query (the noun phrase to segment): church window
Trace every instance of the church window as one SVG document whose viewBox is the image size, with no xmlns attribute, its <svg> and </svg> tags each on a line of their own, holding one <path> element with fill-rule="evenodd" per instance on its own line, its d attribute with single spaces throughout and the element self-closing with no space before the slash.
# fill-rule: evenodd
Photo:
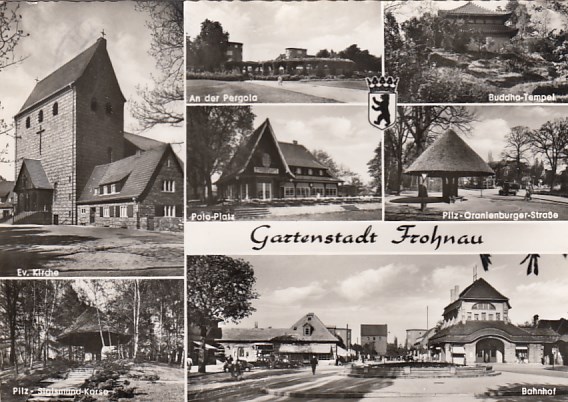
<svg viewBox="0 0 568 402">
<path fill-rule="evenodd" d="M 41 123 L 43 122 L 43 110 L 40 110 L 38 114 L 38 122 Z"/>
<path fill-rule="evenodd" d="M 90 107 L 93 112 L 97 111 L 98 105 L 96 98 L 92 98 L 91 100 Z"/>
<path fill-rule="evenodd" d="M 26 119 L 26 120 L 25 124 L 26 128 L 30 128 L 31 122 L 29 115 Z"/>
<path fill-rule="evenodd" d="M 55 202 L 57 200 L 58 190 L 58 182 L 55 182 L 53 186 L 53 201 Z"/>
<path fill-rule="evenodd" d="M 163 216 L 166 217 L 175 217 L 176 215 L 176 210 L 175 206 L 167 205 L 165 206 L 164 207 L 164 212 Z"/>
<path fill-rule="evenodd" d="M 168 158 L 166 162 L 166 164 L 168 168 L 171 167 L 171 160 Z"/>
<path fill-rule="evenodd" d="M 107 102 L 105 105 L 105 111 L 107 115 L 111 115 L 113 111 L 112 108 L 112 106 L 110 102 Z"/>
<path fill-rule="evenodd" d="M 173 180 L 163 180 L 162 185 L 162 191 L 165 192 L 175 192 L 175 181 Z"/>
<path fill-rule="evenodd" d="M 58 115 L 58 104 L 56 101 L 53 105 L 52 112 L 54 116 Z"/>
</svg>

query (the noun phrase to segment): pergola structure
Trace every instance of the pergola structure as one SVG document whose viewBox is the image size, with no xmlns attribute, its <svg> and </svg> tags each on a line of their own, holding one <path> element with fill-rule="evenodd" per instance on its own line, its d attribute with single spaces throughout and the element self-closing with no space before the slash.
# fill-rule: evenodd
<svg viewBox="0 0 568 402">
<path fill-rule="evenodd" d="M 226 67 L 229 69 L 238 69 L 240 72 L 266 76 L 282 74 L 292 74 L 314 75 L 318 72 L 322 72 L 326 74 L 338 75 L 352 72 L 355 68 L 355 64 L 352 60 L 339 58 L 328 58 L 307 57 L 303 58 L 290 58 L 292 59 L 279 58 L 272 60 L 259 62 L 255 61 L 227 62 Z"/>
<path fill-rule="evenodd" d="M 102 347 L 115 346 L 124 344 L 130 340 L 131 336 L 116 326 L 109 324 L 106 316 L 95 308 L 89 307 L 67 328 L 58 336 L 57 341 L 69 347 L 69 357 L 73 357 L 72 346 L 78 346 L 84 349 L 85 354 L 90 354 L 93 360 L 102 360 Z"/>
<path fill-rule="evenodd" d="M 409 175 L 426 177 L 438 177 L 442 179 L 442 197 L 444 202 L 450 202 L 453 197 L 458 197 L 458 179 L 461 177 L 477 177 L 490 176 L 495 174 L 492 168 L 460 137 L 450 128 L 430 146 L 408 167 L 404 173 Z"/>
</svg>

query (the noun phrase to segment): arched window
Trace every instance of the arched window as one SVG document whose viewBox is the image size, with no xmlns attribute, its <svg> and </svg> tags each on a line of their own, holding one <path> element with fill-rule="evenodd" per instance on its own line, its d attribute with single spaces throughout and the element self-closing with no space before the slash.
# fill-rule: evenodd
<svg viewBox="0 0 568 402">
<path fill-rule="evenodd" d="M 97 111 L 98 105 L 96 98 L 92 98 L 91 100 L 90 107 L 93 112 Z"/>
<path fill-rule="evenodd" d="M 41 123 L 43 122 L 43 110 L 40 110 L 38 114 L 38 122 Z"/>
<path fill-rule="evenodd" d="M 472 306 L 472 309 L 475 310 L 494 310 L 496 309 L 494 305 L 492 303 L 484 302 L 480 302 L 482 303 L 477 303 Z"/>
<path fill-rule="evenodd" d="M 29 115 L 26 119 L 25 124 L 26 128 L 30 128 L 31 122 Z"/>
<path fill-rule="evenodd" d="M 58 104 L 56 101 L 53 105 L 52 112 L 54 116 L 58 115 Z"/>
</svg>

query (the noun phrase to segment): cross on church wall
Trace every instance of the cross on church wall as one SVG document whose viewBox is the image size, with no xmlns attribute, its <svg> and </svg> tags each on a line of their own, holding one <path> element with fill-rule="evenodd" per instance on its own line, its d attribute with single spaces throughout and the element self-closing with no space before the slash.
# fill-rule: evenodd
<svg viewBox="0 0 568 402">
<path fill-rule="evenodd" d="M 101 31 L 101 35 L 104 39 L 106 35 L 104 29 Z"/>
<path fill-rule="evenodd" d="M 42 152 L 42 135 L 45 131 L 45 129 L 43 129 L 40 125 L 40 130 L 35 134 L 39 135 L 39 153 L 41 156 Z"/>
</svg>

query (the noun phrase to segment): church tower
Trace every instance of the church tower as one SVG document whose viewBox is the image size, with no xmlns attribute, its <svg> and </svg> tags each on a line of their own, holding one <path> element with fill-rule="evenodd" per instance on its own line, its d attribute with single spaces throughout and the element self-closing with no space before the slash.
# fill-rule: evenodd
<svg viewBox="0 0 568 402">
<path fill-rule="evenodd" d="M 100 37 L 94 44 L 42 80 L 38 82 L 20 110 L 15 117 L 16 133 L 16 146 L 15 223 L 64 224 L 77 224 L 77 202 L 95 166 L 112 162 L 124 158 L 124 107 L 125 99 L 122 93 L 106 48 L 106 40 Z"/>
</svg>

